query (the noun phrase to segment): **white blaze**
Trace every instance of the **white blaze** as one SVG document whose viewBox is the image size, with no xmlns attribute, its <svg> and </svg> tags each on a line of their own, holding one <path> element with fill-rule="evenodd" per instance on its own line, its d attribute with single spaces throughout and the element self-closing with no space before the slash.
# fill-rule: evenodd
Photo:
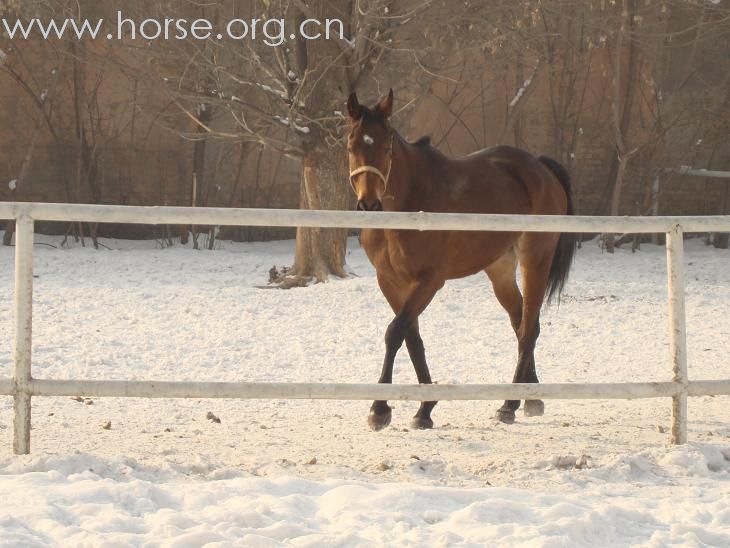
<svg viewBox="0 0 730 548">
<path fill-rule="evenodd" d="M 373 138 L 366 134 L 363 137 L 363 142 L 364 140 L 365 144 L 370 145 L 374 144 L 374 140 Z"/>
</svg>

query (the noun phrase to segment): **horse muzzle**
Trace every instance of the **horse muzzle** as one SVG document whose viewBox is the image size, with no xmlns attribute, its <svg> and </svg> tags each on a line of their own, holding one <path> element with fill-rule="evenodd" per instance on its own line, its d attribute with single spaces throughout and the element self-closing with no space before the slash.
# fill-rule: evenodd
<svg viewBox="0 0 730 548">
<path fill-rule="evenodd" d="M 373 200 L 358 200 L 356 210 L 361 211 L 383 211 L 382 201 L 377 199 Z"/>
</svg>

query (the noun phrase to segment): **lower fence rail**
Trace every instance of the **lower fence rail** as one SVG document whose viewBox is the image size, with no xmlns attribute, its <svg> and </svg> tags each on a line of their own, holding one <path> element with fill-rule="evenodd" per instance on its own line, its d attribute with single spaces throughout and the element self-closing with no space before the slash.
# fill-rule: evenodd
<svg viewBox="0 0 730 548">
<path fill-rule="evenodd" d="M 285 399 L 384 400 L 419 401 L 538 399 L 630 399 L 675 397 L 683 392 L 684 385 L 674 382 L 610 383 L 576 384 L 572 383 L 534 384 L 521 383 L 509 384 L 476 384 L 456 385 L 310 383 L 268 383 L 137 381 L 109 380 L 69 380 L 33 379 L 27 384 L 30 396 L 54 396 L 171 398 Z M 730 394 L 730 381 L 709 381 L 709 385 L 702 388 L 712 389 L 714 394 Z M 0 394 L 15 395 L 13 383 L 9 380 L 0 380 Z"/>
<path fill-rule="evenodd" d="M 622 399 L 626 400 L 669 397 L 673 398 L 685 392 L 689 397 L 730 395 L 730 380 L 710 380 L 692 381 L 686 384 L 675 382 L 602 383 L 479 384 L 449 385 L 326 383 L 276 383 L 156 381 L 90 380 L 85 381 L 45 379 L 32 379 L 28 384 L 29 396 L 62 397 L 66 396 L 140 398 L 291 399 L 332 400 L 368 400 L 433 401 L 531 399 Z M 15 396 L 17 392 L 12 379 L 0 379 L 0 395 Z"/>
</svg>

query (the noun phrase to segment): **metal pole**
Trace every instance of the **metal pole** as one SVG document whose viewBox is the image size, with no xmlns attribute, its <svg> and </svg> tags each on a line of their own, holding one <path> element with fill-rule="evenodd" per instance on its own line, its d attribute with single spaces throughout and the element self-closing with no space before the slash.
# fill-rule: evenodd
<svg viewBox="0 0 730 548">
<path fill-rule="evenodd" d="M 34 232 L 34 220 L 28 216 L 20 216 L 16 220 L 15 277 L 15 332 L 13 373 L 14 393 L 14 430 L 13 449 L 15 454 L 26 454 L 30 453 L 31 399 L 30 387 L 31 375 L 32 319 L 33 242 Z"/>
<path fill-rule="evenodd" d="M 719 178 L 730 179 L 730 171 L 717 171 L 698 168 L 694 168 L 690 166 L 682 166 L 677 170 L 680 175 L 699 176 L 709 178 Z"/>
<path fill-rule="evenodd" d="M 682 387 L 681 392 L 673 397 L 672 410 L 672 429 L 671 444 L 685 444 L 687 440 L 687 406 L 688 384 L 686 327 L 684 290 L 683 231 L 681 225 L 676 225 L 668 232 L 666 242 L 667 258 L 669 317 L 670 354 L 673 370 L 673 381 Z"/>
</svg>

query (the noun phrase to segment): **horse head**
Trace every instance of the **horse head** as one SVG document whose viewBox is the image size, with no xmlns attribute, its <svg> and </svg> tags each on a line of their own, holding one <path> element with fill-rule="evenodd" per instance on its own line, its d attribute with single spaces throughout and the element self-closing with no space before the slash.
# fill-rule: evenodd
<svg viewBox="0 0 730 548">
<path fill-rule="evenodd" d="M 350 183 L 357 198 L 357 209 L 364 211 L 383 211 L 382 199 L 387 190 L 392 164 L 393 132 L 389 120 L 392 113 L 393 93 L 392 88 L 372 109 L 360 104 L 355 93 L 351 93 L 347 103 L 351 124 L 351 130 L 348 138 L 347 147 L 349 159 Z"/>
</svg>

